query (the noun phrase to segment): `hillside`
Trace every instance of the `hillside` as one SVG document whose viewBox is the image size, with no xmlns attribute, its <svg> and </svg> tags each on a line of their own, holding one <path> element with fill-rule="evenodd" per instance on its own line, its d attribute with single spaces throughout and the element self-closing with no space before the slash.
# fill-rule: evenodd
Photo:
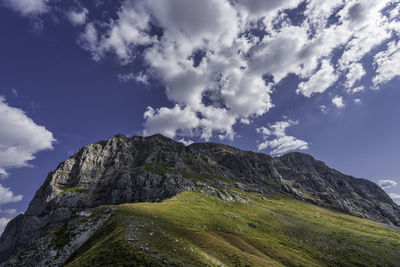
<svg viewBox="0 0 400 267">
<path fill-rule="evenodd" d="M 369 266 L 375 262 L 385 265 L 394 265 L 399 261 L 399 232 L 377 222 L 400 226 L 400 208 L 374 183 L 342 174 L 308 155 L 300 153 L 292 153 L 276 158 L 215 143 L 202 143 L 186 146 L 160 135 L 128 138 L 117 134 L 108 140 L 84 147 L 50 174 L 31 202 L 27 211 L 10 222 L 0 240 L 0 261 L 5 266 L 34 266 L 61 265 L 66 262 L 70 265 L 96 266 L 114 262 L 143 264 L 158 265 L 214 265 L 263 266 L 272 264 L 297 265 L 363 264 Z M 150 203 L 126 204 L 138 202 L 154 202 Z"/>
<path fill-rule="evenodd" d="M 219 198 L 197 192 L 184 192 L 162 203 L 150 203 L 128 204 L 98 208 L 89 212 L 95 217 L 103 213 L 108 215 L 112 208 L 112 215 L 108 220 L 87 242 L 68 258 L 66 266 L 246 266 L 330 266 L 334 265 L 347 266 L 373 266 L 377 263 L 381 266 L 397 266 L 400 261 L 400 230 L 391 229 L 375 222 L 350 216 L 336 211 L 322 208 L 286 196 L 275 194 L 266 199 L 263 195 L 246 193 L 236 189 L 234 193 L 242 200 L 224 201 Z M 74 221 L 58 228 L 40 239 L 4 266 L 41 266 L 51 266 L 60 259 L 60 254 L 51 253 L 73 242 L 79 234 L 82 223 Z M 81 220 L 88 220 L 89 211 Z"/>
</svg>

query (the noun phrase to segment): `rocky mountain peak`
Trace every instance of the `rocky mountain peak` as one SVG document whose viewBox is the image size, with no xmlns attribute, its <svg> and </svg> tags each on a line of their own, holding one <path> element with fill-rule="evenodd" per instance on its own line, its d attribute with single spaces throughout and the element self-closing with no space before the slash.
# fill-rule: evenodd
<svg viewBox="0 0 400 267">
<path fill-rule="evenodd" d="M 183 191 L 199 190 L 207 194 L 214 194 L 223 198 L 226 193 L 232 188 L 263 194 L 284 194 L 325 207 L 330 207 L 357 216 L 400 226 L 400 209 L 379 186 L 369 181 L 348 176 L 326 166 L 323 162 L 315 160 L 312 156 L 301 153 L 290 153 L 277 158 L 273 158 L 265 154 L 242 150 L 226 145 L 214 143 L 197 143 L 187 146 L 159 134 L 147 137 L 136 136 L 131 138 L 118 134 L 107 140 L 86 146 L 58 166 L 55 171 L 50 173 L 30 204 L 25 214 L 17 217 L 9 223 L 0 239 L 0 263 L 5 260 L 41 235 L 62 224 L 87 208 L 125 203 L 163 201 Z"/>
</svg>

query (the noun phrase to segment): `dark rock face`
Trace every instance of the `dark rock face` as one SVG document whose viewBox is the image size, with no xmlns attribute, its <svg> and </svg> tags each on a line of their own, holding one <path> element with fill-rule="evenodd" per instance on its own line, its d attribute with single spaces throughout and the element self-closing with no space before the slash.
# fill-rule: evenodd
<svg viewBox="0 0 400 267">
<path fill-rule="evenodd" d="M 328 167 L 322 162 L 316 160 L 308 155 L 300 153 L 291 153 L 275 159 L 277 162 L 276 167 L 286 183 L 290 184 L 292 188 L 305 194 L 307 198 L 319 205 L 324 206 L 332 207 L 344 212 L 360 217 L 374 220 L 389 224 L 400 225 L 400 209 L 386 193 L 378 186 L 369 180 L 351 177 Z"/>
<path fill-rule="evenodd" d="M 160 135 L 128 138 L 121 135 L 116 135 L 108 140 L 87 146 L 78 151 L 74 156 L 59 165 L 55 171 L 49 174 L 45 182 L 37 192 L 24 215 L 19 215 L 9 223 L 0 239 L 0 262 L 2 262 L 45 233 L 72 218 L 82 210 L 98 206 L 147 201 L 151 202 L 164 200 L 184 191 L 206 188 L 211 188 L 216 192 L 231 187 L 265 194 L 275 192 L 290 194 L 297 198 L 323 206 L 332 207 L 357 216 L 400 226 L 400 209 L 386 194 L 381 188 L 368 180 L 351 177 L 329 168 L 322 162 L 302 153 L 291 153 L 278 158 L 273 158 L 264 154 L 241 150 L 225 145 L 213 143 L 200 143 L 187 146 Z"/>
</svg>

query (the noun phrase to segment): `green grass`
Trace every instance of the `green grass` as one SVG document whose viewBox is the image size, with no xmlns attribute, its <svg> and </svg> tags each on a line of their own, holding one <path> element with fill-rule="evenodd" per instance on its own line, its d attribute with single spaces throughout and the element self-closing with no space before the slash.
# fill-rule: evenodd
<svg viewBox="0 0 400 267">
<path fill-rule="evenodd" d="M 56 248 L 61 249 L 70 242 L 70 235 L 71 234 L 67 233 L 67 229 L 66 225 L 64 225 L 62 226 L 57 228 L 52 231 L 52 232 L 54 236 L 54 243 L 56 247 Z"/>
<path fill-rule="evenodd" d="M 61 192 L 62 194 L 67 193 L 83 193 L 87 192 L 87 189 L 82 188 L 75 186 L 71 187 L 69 187 L 59 188 L 63 191 Z"/>
<path fill-rule="evenodd" d="M 400 260 L 400 232 L 375 222 L 354 217 L 280 195 L 272 195 L 268 198 L 255 194 L 242 193 L 244 197 L 251 199 L 249 203 L 236 202 L 229 203 L 214 197 L 196 192 L 184 192 L 162 203 L 149 203 L 127 204 L 117 206 L 113 216 L 73 257 L 67 266 L 157 266 L 163 262 L 169 266 L 216 266 L 220 264 L 227 266 L 365 266 L 396 266 Z"/>
<path fill-rule="evenodd" d="M 60 192 L 61 194 L 70 193 L 84 193 L 88 191 L 89 190 L 76 186 L 66 186 L 68 187 L 62 186 L 56 186 L 58 190 L 62 191 Z"/>
</svg>

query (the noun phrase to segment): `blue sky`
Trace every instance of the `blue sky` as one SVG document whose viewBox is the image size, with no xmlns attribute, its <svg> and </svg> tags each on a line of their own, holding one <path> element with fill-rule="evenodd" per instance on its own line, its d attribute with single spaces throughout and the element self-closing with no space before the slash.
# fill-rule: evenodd
<svg viewBox="0 0 400 267">
<path fill-rule="evenodd" d="M 142 0 L 94 1 L 89 4 L 84 1 L 26 0 L 0 0 L 0 124 L 0 186 L 0 227 L 19 212 L 24 212 L 33 196 L 50 172 L 82 146 L 106 139 L 117 133 L 128 135 L 150 135 L 158 132 L 185 143 L 211 141 L 226 143 L 243 149 L 263 152 L 276 156 L 291 151 L 303 151 L 345 173 L 377 182 L 396 200 L 400 200 L 400 166 L 398 162 L 400 155 L 400 92 L 399 88 L 400 62 L 400 26 L 398 1 L 340 0 L 325 1 L 205 0 Z"/>
</svg>

